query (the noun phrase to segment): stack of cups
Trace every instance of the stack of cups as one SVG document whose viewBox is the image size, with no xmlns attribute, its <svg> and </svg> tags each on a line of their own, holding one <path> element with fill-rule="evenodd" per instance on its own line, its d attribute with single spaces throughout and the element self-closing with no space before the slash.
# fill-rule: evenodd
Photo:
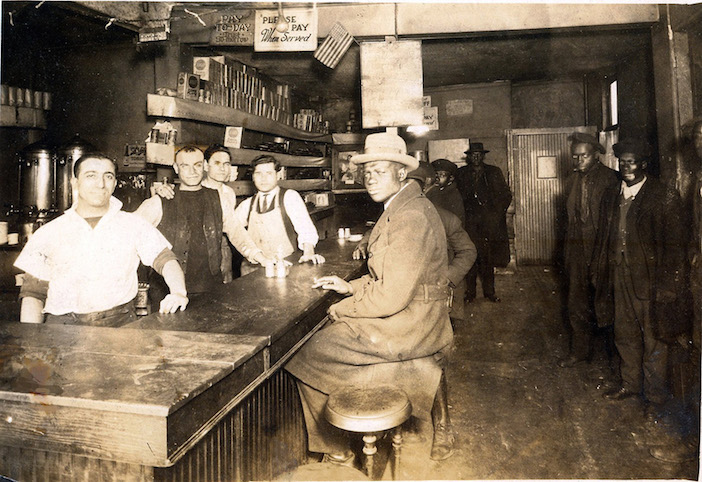
<svg viewBox="0 0 702 482">
<path fill-rule="evenodd" d="M 0 222 L 0 245 L 5 245 L 8 241 L 8 222 Z"/>
</svg>

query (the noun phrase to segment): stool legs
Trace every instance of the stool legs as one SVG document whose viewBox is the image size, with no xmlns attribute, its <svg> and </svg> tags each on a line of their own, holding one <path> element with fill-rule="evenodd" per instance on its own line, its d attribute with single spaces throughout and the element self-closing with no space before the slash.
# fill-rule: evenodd
<svg viewBox="0 0 702 482">
<path fill-rule="evenodd" d="M 364 434 L 363 439 L 364 443 L 363 452 L 365 455 L 365 459 L 366 471 L 369 478 L 373 479 L 373 461 L 374 455 L 377 451 L 375 443 L 377 439 L 376 435 L 368 433 L 370 434 Z"/>
<path fill-rule="evenodd" d="M 402 441 L 402 431 L 401 427 L 397 427 L 394 431 L 392 439 L 392 443 L 394 458 L 392 469 L 392 476 L 393 480 L 397 480 L 398 478 L 400 463 L 400 456 Z"/>
</svg>

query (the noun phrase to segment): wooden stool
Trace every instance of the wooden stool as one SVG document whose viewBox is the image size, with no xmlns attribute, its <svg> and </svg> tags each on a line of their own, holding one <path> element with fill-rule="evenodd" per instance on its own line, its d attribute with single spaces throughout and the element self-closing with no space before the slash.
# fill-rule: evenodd
<svg viewBox="0 0 702 482">
<path fill-rule="evenodd" d="M 401 424 L 410 417 L 412 410 L 411 404 L 405 392 L 393 385 L 381 385 L 371 388 L 349 387 L 335 391 L 329 396 L 325 409 L 325 416 L 329 423 L 336 427 L 350 432 L 363 433 L 364 446 L 363 451 L 366 457 L 366 470 L 368 477 L 373 478 L 373 457 L 377 450 L 375 443 L 377 439 L 376 433 L 394 429 L 392 441 L 394 460 L 392 468 L 393 480 L 399 472 L 399 463 L 402 440 Z"/>
</svg>

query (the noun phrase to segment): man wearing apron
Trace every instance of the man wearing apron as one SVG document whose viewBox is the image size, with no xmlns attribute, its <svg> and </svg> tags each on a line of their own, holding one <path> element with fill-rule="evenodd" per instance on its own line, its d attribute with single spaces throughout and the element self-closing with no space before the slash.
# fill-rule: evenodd
<svg viewBox="0 0 702 482">
<path fill-rule="evenodd" d="M 278 173 L 280 166 L 277 160 L 269 155 L 261 155 L 252 160 L 253 172 L 253 181 L 257 191 L 256 195 L 242 202 L 236 209 L 236 214 L 239 220 L 247 229 L 254 242 L 266 257 L 280 259 L 290 257 L 298 248 L 304 252 L 299 259 L 300 263 L 309 261 L 315 264 L 325 263 L 324 257 L 313 252 L 319 238 L 315 226 L 300 195 L 295 191 L 278 187 Z M 242 276 L 249 273 L 258 267 L 244 260 L 241 269 Z"/>
</svg>

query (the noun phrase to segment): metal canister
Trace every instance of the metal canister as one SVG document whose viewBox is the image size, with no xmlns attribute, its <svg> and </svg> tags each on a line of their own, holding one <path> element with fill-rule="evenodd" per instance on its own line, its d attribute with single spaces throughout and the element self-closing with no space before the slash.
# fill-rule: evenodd
<svg viewBox="0 0 702 482">
<path fill-rule="evenodd" d="M 71 207 L 73 201 L 70 180 L 73 175 L 73 163 L 84 154 L 94 149 L 92 144 L 84 140 L 77 134 L 64 145 L 57 150 L 56 167 L 56 204 L 60 213 Z"/>
<path fill-rule="evenodd" d="M 15 91 L 15 105 L 19 107 L 24 107 L 24 89 L 15 87 L 14 89 Z"/>
<path fill-rule="evenodd" d="M 52 94 L 49 92 L 43 92 L 43 110 L 50 110 L 52 105 Z"/>
<path fill-rule="evenodd" d="M 24 90 L 24 106 L 29 108 L 33 107 L 34 91 L 31 89 L 27 88 L 25 89 Z"/>
<path fill-rule="evenodd" d="M 20 172 L 20 204 L 24 207 L 35 207 L 39 210 L 49 211 L 54 203 L 55 198 L 54 183 L 54 154 L 51 146 L 43 141 L 40 141 L 27 146 L 19 152 Z"/>
<path fill-rule="evenodd" d="M 33 107 L 36 109 L 42 109 L 43 105 L 43 92 L 39 91 L 34 91 L 33 96 Z"/>
</svg>

